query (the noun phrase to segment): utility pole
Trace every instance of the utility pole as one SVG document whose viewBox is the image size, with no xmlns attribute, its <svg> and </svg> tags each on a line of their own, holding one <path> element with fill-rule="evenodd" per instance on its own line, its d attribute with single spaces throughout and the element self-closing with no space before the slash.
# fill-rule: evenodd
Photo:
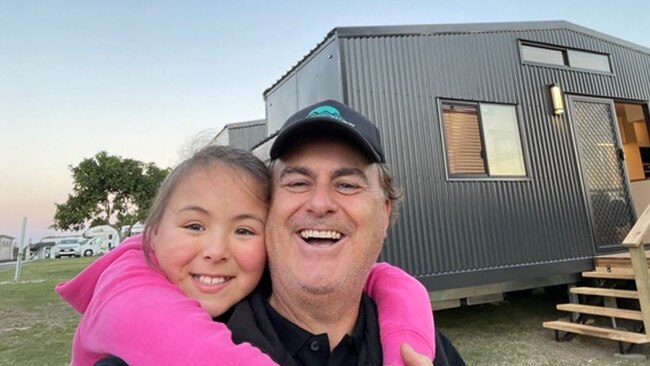
<svg viewBox="0 0 650 366">
<path fill-rule="evenodd" d="M 24 245 L 25 234 L 27 222 L 27 217 L 23 218 L 21 233 L 19 242 L 17 264 L 16 262 L 15 277 L 14 282 L 18 282 L 20 279 L 20 274 L 22 258 L 22 253 Z"/>
</svg>

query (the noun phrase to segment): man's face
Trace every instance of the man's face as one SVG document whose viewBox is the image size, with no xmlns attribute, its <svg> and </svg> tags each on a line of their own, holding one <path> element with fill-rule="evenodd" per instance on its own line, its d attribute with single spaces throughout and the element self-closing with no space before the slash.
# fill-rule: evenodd
<svg viewBox="0 0 650 366">
<path fill-rule="evenodd" d="M 333 139 L 318 139 L 305 142 L 295 146 L 284 154 L 273 166 L 273 187 L 272 202 L 266 226 L 266 242 L 274 292 L 279 291 L 306 291 L 311 294 L 326 294 L 338 291 L 345 293 L 360 293 L 371 266 L 377 258 L 386 235 L 391 207 L 390 201 L 385 197 L 381 188 L 379 166 L 368 161 L 365 155 L 348 144 Z"/>
</svg>

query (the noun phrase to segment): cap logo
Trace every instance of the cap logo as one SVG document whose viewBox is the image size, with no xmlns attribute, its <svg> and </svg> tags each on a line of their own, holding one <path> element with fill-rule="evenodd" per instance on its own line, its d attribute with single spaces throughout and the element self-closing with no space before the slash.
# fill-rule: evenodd
<svg viewBox="0 0 650 366">
<path fill-rule="evenodd" d="M 328 118 L 333 119 L 351 126 L 351 127 L 355 127 L 353 124 L 345 120 L 337 109 L 331 106 L 324 105 L 326 106 L 320 106 L 312 110 L 307 116 L 307 118 L 325 117 Z"/>
</svg>

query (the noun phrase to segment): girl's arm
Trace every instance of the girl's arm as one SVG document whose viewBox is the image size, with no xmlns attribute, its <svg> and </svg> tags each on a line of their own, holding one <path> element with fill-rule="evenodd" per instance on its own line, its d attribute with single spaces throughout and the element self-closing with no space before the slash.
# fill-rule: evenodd
<svg viewBox="0 0 650 366">
<path fill-rule="evenodd" d="M 215 321 L 203 310 L 198 302 L 185 296 L 180 289 L 172 284 L 161 274 L 148 265 L 141 250 L 130 250 L 123 253 L 105 268 L 94 286 L 82 284 L 66 291 L 92 292 L 92 298 L 87 306 L 74 306 L 84 313 L 77 331 L 73 353 L 73 364 L 78 364 L 80 360 L 97 359 L 109 354 L 118 356 L 130 364 L 151 364 L 163 360 L 169 364 L 243 364 L 276 365 L 269 357 L 248 343 L 236 345 L 231 341 L 231 334 L 224 324 Z M 398 268 L 383 263 L 375 265 L 367 281 L 365 290 L 377 303 L 385 364 L 404 365 L 399 353 L 400 344 L 406 342 L 419 353 L 433 357 L 433 319 L 427 292 L 420 283 Z"/>
<path fill-rule="evenodd" d="M 104 272 L 97 283 L 94 296 L 81 321 L 76 337 L 83 349 L 93 355 L 114 355 L 133 365 L 161 364 L 182 365 L 237 365 L 241 364 L 276 365 L 269 357 L 248 343 L 235 345 L 231 339 L 231 334 L 224 324 L 214 321 L 198 302 L 185 296 L 181 290 L 172 284 L 160 273 L 151 268 L 146 262 L 142 252 L 134 250 L 124 254 Z"/>
<path fill-rule="evenodd" d="M 400 345 L 407 342 L 416 352 L 426 356 L 433 360 L 435 353 L 434 326 L 433 315 L 428 293 L 421 283 L 402 270 L 386 263 L 378 263 L 373 266 L 364 289 L 369 296 L 375 301 L 377 308 L 384 361 L 384 365 L 405 365 L 400 353 Z"/>
</svg>

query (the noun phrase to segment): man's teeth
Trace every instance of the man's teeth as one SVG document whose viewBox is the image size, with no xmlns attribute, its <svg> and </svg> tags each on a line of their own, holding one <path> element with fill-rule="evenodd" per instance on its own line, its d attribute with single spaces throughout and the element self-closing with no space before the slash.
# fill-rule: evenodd
<svg viewBox="0 0 650 366">
<path fill-rule="evenodd" d="M 229 277 L 213 277 L 202 275 L 195 275 L 194 278 L 199 282 L 206 285 L 215 285 L 223 283 L 229 280 L 231 278 Z"/>
<path fill-rule="evenodd" d="M 303 239 L 331 239 L 336 240 L 340 239 L 342 235 L 339 232 L 330 230 L 326 231 L 318 230 L 304 230 L 299 233 Z"/>
</svg>

